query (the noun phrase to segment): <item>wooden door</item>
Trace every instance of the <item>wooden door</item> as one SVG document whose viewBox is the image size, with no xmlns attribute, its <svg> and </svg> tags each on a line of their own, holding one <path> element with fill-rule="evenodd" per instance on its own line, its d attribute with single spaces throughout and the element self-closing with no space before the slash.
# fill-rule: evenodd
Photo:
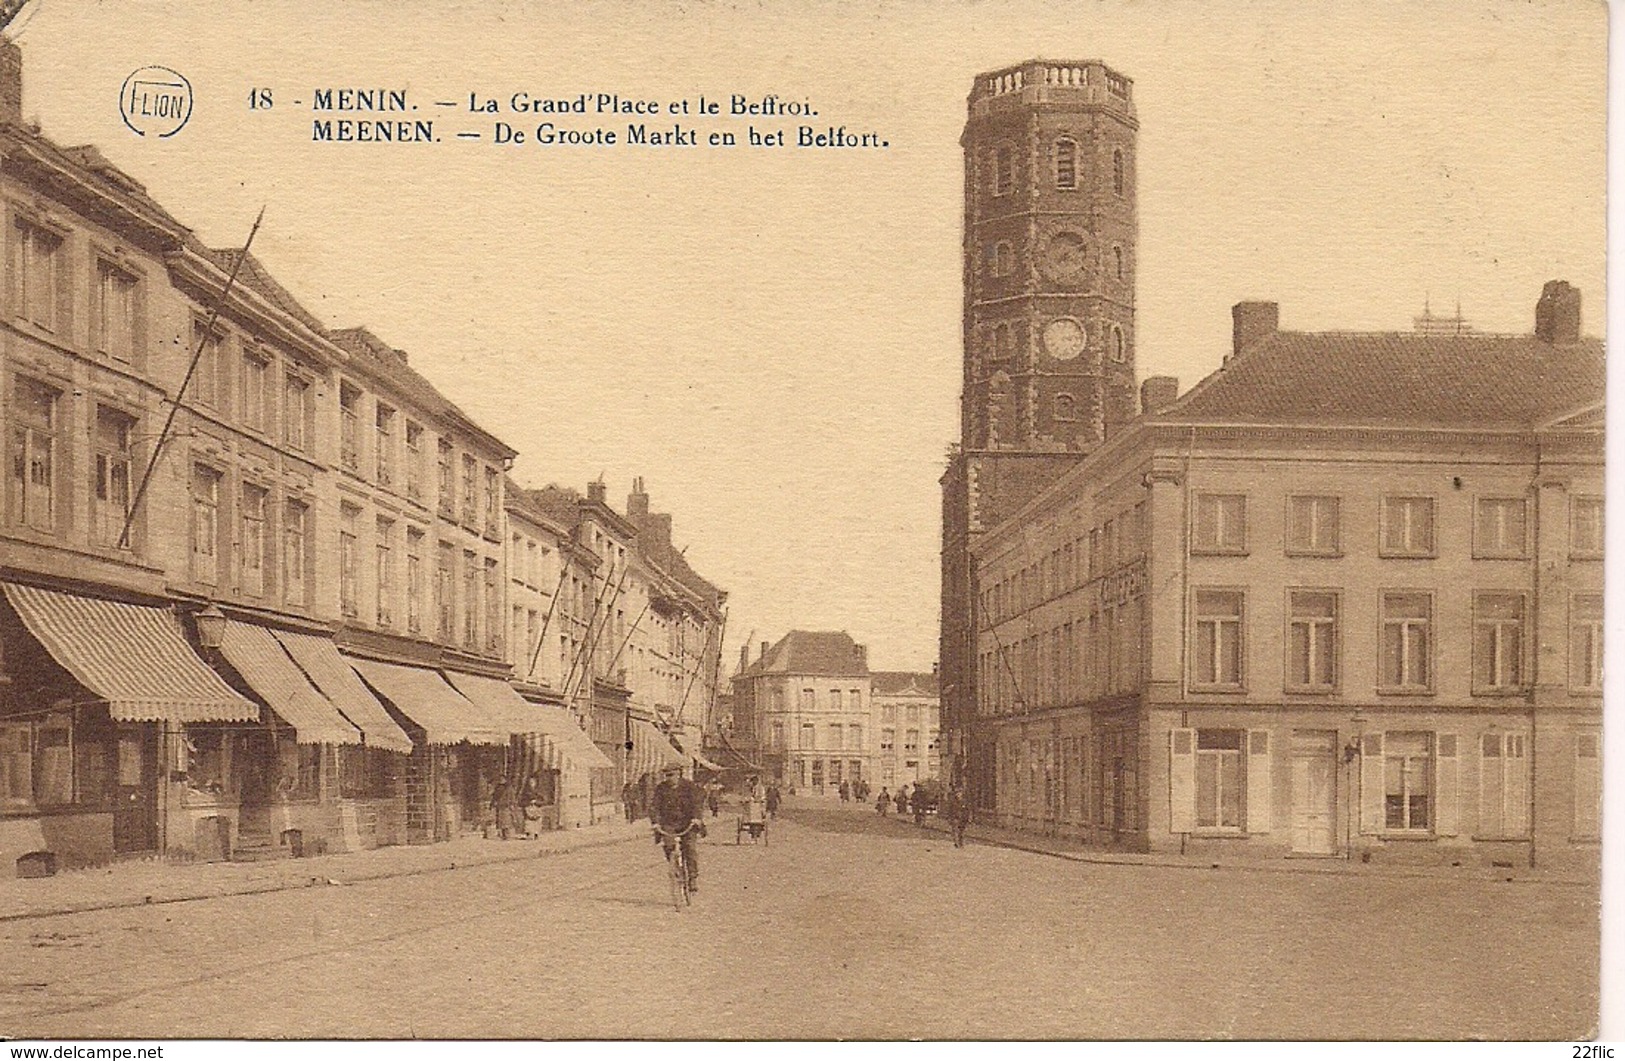
<svg viewBox="0 0 1625 1061">
<path fill-rule="evenodd" d="M 1300 731 L 1294 731 L 1292 753 L 1293 851 L 1307 854 L 1334 854 L 1337 849 L 1336 791 L 1337 769 L 1336 765 L 1337 735 L 1335 731 Z"/>
<path fill-rule="evenodd" d="M 113 845 L 116 852 L 143 852 L 157 849 L 157 726 L 152 724 L 120 725 L 118 732 L 117 782 L 113 819 Z"/>
</svg>

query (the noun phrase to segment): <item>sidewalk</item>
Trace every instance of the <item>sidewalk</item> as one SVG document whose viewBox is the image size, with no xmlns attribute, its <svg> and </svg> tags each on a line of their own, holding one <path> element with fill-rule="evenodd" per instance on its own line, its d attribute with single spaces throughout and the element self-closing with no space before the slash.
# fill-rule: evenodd
<svg viewBox="0 0 1625 1061">
<path fill-rule="evenodd" d="M 1219 859 L 1209 856 L 1111 851 L 1083 846 L 1080 842 L 1031 833 L 974 824 L 967 829 L 967 841 L 1086 863 L 1271 873 L 1350 875 L 1389 878 L 1448 879 L 1557 884 L 1598 887 L 1600 872 L 1566 867 L 1530 867 L 1522 862 L 1511 868 L 1489 866 L 1468 852 L 1463 852 L 1459 865 L 1362 861 L 1335 857 L 1308 857 L 1304 858 L 1235 856 Z M 948 822 L 928 815 L 923 828 L 946 835 L 951 832 Z M 916 829 L 909 818 L 891 819 L 909 830 Z"/>
<path fill-rule="evenodd" d="M 471 836 L 434 844 L 385 847 L 357 852 L 255 862 L 168 862 L 152 858 L 66 872 L 47 878 L 0 880 L 0 922 L 87 911 L 351 883 L 445 871 L 493 863 L 517 861 L 648 837 L 648 823 L 617 820 L 579 829 L 546 832 L 533 839 L 500 841 Z"/>
</svg>

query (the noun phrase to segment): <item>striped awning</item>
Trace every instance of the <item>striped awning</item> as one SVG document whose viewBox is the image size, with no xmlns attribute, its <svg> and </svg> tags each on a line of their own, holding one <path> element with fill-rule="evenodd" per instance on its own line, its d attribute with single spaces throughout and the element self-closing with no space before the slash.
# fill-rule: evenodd
<svg viewBox="0 0 1625 1061">
<path fill-rule="evenodd" d="M 361 734 L 305 676 L 268 629 L 239 621 L 227 621 L 219 649 L 223 656 L 278 717 L 293 728 L 297 743 L 356 745 L 361 743 Z"/>
<path fill-rule="evenodd" d="M 447 669 L 442 674 L 458 692 L 493 719 L 505 724 L 510 734 L 523 736 L 526 747 L 546 769 L 557 770 L 562 768 L 564 756 L 556 741 L 543 731 L 536 707 L 521 698 L 506 681 L 486 676 L 470 674 Z"/>
<path fill-rule="evenodd" d="M 351 663 L 371 687 L 385 697 L 400 711 L 424 730 L 426 741 L 431 744 L 455 744 L 461 742 L 498 745 L 507 745 L 512 731 L 509 726 L 458 693 L 437 670 L 350 657 Z"/>
<path fill-rule="evenodd" d="M 630 728 L 633 747 L 630 754 L 629 775 L 634 779 L 646 773 L 653 774 L 671 764 L 688 770 L 690 764 L 687 756 L 677 750 L 663 734 L 650 722 L 640 719 L 632 719 Z"/>
<path fill-rule="evenodd" d="M 347 719 L 361 731 L 366 746 L 409 755 L 413 748 L 411 740 L 366 687 L 330 638 L 287 631 L 275 631 L 274 636 L 306 676 Z"/>
<path fill-rule="evenodd" d="M 552 755 L 568 760 L 578 768 L 611 768 L 615 765 L 596 746 L 564 710 L 524 700 L 508 682 L 500 679 L 448 670 L 445 677 L 467 698 L 493 707 L 494 711 L 513 725 L 515 733 L 534 734 L 544 737 L 544 745 L 553 749 Z M 558 769 L 557 763 L 550 762 L 550 768 Z"/>
<path fill-rule="evenodd" d="M 260 714 L 257 706 L 231 689 L 189 646 L 171 609 L 87 597 L 8 582 L 3 584 L 6 597 L 29 630 L 51 656 L 100 699 L 107 701 L 112 718 L 118 721 L 220 722 L 258 722 Z"/>
</svg>

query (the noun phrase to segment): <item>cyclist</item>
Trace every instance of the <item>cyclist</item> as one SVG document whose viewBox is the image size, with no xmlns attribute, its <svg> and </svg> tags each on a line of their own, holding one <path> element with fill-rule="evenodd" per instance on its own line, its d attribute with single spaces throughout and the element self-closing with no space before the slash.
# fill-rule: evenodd
<svg viewBox="0 0 1625 1061">
<path fill-rule="evenodd" d="M 655 838 L 664 848 L 669 859 L 677 834 L 681 833 L 682 852 L 687 869 L 690 892 L 697 892 L 698 865 L 697 854 L 697 838 L 705 834 L 703 819 L 704 795 L 699 786 L 682 776 L 682 767 L 673 763 L 662 770 L 662 779 L 653 792 L 650 809 L 651 820 L 656 829 Z"/>
</svg>

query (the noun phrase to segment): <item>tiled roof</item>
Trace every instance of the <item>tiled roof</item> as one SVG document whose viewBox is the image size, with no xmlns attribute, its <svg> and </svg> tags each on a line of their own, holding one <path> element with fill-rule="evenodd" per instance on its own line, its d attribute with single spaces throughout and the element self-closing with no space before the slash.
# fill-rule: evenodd
<svg viewBox="0 0 1625 1061">
<path fill-rule="evenodd" d="M 250 252 L 238 273 L 238 283 L 254 291 L 279 309 L 291 315 L 317 334 L 326 334 L 326 326 L 300 304 L 296 298 L 274 279 L 258 260 Z M 202 251 L 216 266 L 229 276 L 241 252 L 240 248 L 206 248 Z"/>
<path fill-rule="evenodd" d="M 780 673 L 843 676 L 868 674 L 864 655 L 846 632 L 792 631 L 771 647 L 763 657 L 745 668 L 744 674 Z"/>
<path fill-rule="evenodd" d="M 1167 421 L 1465 427 L 1485 426 L 1532 427 L 1602 400 L 1605 371 L 1602 341 L 1590 338 L 1567 344 L 1552 344 L 1532 336 L 1441 336 L 1406 333 L 1310 333 L 1276 332 L 1246 347 L 1155 419 Z"/>
<path fill-rule="evenodd" d="M 904 695 L 938 696 L 937 675 L 926 672 L 871 672 L 871 687 L 874 694 L 895 696 Z"/>
</svg>

